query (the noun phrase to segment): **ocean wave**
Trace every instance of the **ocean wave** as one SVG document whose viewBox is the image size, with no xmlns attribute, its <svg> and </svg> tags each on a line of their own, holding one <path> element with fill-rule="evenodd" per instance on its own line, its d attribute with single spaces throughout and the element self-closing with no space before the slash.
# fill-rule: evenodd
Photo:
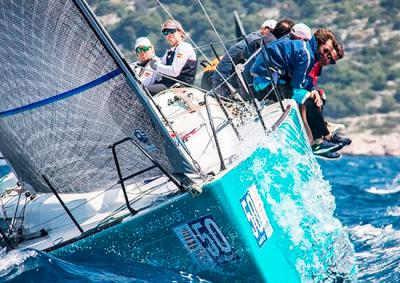
<svg viewBox="0 0 400 283">
<path fill-rule="evenodd" d="M 399 217 L 400 215 L 400 206 L 396 206 L 392 207 L 388 207 L 386 211 L 386 216 L 390 216 Z"/>
<path fill-rule="evenodd" d="M 390 184 L 387 184 L 381 188 L 373 186 L 368 189 L 366 189 L 366 192 L 373 194 L 385 195 L 388 194 L 394 194 L 400 192 L 400 174 L 398 174 L 393 180 Z"/>
<path fill-rule="evenodd" d="M 400 282 L 400 231 L 393 228 L 393 225 L 388 225 L 381 228 L 372 226 L 370 223 L 365 225 L 358 225 L 351 228 L 349 230 L 351 237 L 356 246 L 356 259 L 359 270 L 358 279 L 359 282 Z"/>
<path fill-rule="evenodd" d="M 87 264 L 77 264 L 60 259 L 46 253 L 32 249 L 27 249 L 23 250 L 14 250 L 6 254 L 0 254 L 0 282 L 30 282 L 34 283 L 51 282 L 93 282 L 97 283 L 110 282 L 123 283 L 132 282 L 209 282 L 189 273 L 183 272 L 175 272 L 168 270 L 131 262 L 123 262 L 115 258 L 104 261 L 104 259 L 96 259 L 86 260 Z"/>
</svg>

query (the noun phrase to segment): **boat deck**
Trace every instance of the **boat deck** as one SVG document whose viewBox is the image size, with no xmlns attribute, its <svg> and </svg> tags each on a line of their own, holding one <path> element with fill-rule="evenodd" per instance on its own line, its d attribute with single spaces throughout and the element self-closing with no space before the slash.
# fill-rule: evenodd
<svg viewBox="0 0 400 283">
<path fill-rule="evenodd" d="M 29 247 L 41 250 L 45 250 L 80 236 L 81 234 L 53 194 L 40 194 L 26 206 L 23 234 L 25 238 L 18 246 L 22 248 Z M 74 194 L 59 194 L 64 202 L 76 219 L 84 232 L 89 231 L 116 221 L 120 221 L 130 215 L 120 185 L 116 185 L 111 190 Z M 174 195 L 178 194 L 179 190 L 168 178 L 163 176 L 146 184 L 132 184 L 127 186 L 127 193 L 132 208 L 137 211 L 143 211 L 164 202 Z M 263 129 L 258 119 L 253 117 L 250 121 L 238 127 L 239 134 L 242 138 L 241 142 L 235 135 L 229 141 L 230 150 L 223 153 L 225 165 L 228 169 L 236 164 L 240 158 L 238 154 L 243 154 L 243 147 L 256 146 L 257 141 L 262 135 Z M 189 176 L 201 188 L 205 182 L 218 178 L 230 170 L 216 171 L 220 161 L 214 147 L 207 154 L 206 158 L 213 159 L 207 163 L 213 166 L 213 175 L 203 179 L 198 176 Z M 280 105 L 276 103 L 262 108 L 262 113 L 267 129 L 271 129 L 283 114 Z M 12 215 L 18 200 L 17 196 L 9 197 L 7 207 L 8 215 Z M 293 101 L 284 101 L 284 106 L 295 105 Z M 42 229 L 46 231 L 45 235 L 39 235 Z M 20 211 L 22 206 L 20 201 Z"/>
</svg>

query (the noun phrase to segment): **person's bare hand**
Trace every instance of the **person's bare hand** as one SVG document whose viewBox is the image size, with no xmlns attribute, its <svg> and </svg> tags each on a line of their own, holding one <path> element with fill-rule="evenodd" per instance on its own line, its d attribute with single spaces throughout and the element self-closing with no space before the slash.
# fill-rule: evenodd
<svg viewBox="0 0 400 283">
<path fill-rule="evenodd" d="M 313 90 L 312 92 L 311 90 L 311 96 L 309 97 L 313 98 L 314 102 L 318 108 L 321 108 L 322 106 L 322 100 L 320 95 L 318 91 L 317 90 Z"/>
</svg>

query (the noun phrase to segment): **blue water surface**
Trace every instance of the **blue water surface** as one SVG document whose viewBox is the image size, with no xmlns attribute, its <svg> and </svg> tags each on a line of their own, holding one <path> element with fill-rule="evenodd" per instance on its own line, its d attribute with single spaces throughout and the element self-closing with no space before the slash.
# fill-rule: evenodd
<svg viewBox="0 0 400 283">
<path fill-rule="evenodd" d="M 339 161 L 320 161 L 324 176 L 331 183 L 332 192 L 336 199 L 336 215 L 346 227 L 356 251 L 359 282 L 400 282 L 400 159 L 393 157 L 345 156 Z M 124 261 L 112 256 L 91 258 L 73 257 L 63 260 L 35 250 L 18 250 L 6 255 L 0 255 L 0 282 L 207 282 L 194 275 L 188 274 L 183 271 L 177 272 L 128 261 Z"/>
<path fill-rule="evenodd" d="M 331 183 L 332 192 L 336 199 L 336 215 L 347 228 L 356 251 L 356 257 L 359 273 L 358 278 L 359 282 L 400 282 L 400 158 L 393 157 L 347 156 L 338 161 L 320 161 L 325 178 Z"/>
</svg>

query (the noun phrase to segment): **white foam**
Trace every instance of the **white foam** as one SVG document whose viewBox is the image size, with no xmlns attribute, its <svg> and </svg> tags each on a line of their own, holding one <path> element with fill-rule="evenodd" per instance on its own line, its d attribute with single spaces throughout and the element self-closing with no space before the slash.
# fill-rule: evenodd
<svg viewBox="0 0 400 283">
<path fill-rule="evenodd" d="M 374 186 L 366 190 L 368 192 L 372 194 L 377 194 L 381 195 L 392 194 L 400 192 L 400 174 L 398 174 L 393 180 L 390 184 L 388 184 L 381 188 L 378 188 Z"/>
<path fill-rule="evenodd" d="M 382 228 L 377 228 L 370 224 L 365 225 L 358 225 L 350 228 L 350 232 L 354 240 L 360 243 L 363 251 L 356 253 L 357 262 L 359 267 L 359 272 L 358 277 L 360 281 L 367 282 L 399 282 L 393 280 L 400 277 L 399 271 L 400 271 L 398 263 L 400 262 L 400 230 L 393 229 L 393 225 L 388 225 Z M 380 274 L 378 279 L 377 274 Z"/>
<path fill-rule="evenodd" d="M 349 229 L 349 232 L 354 236 L 359 239 L 362 239 L 367 240 L 377 236 L 381 233 L 382 229 L 381 228 L 377 228 L 375 227 L 370 224 L 365 224 L 367 225 L 358 225 L 353 227 Z"/>
<path fill-rule="evenodd" d="M 386 211 L 386 216 L 392 216 L 399 217 L 400 215 L 400 206 L 396 206 L 392 207 L 388 207 Z"/>
<path fill-rule="evenodd" d="M 353 167 L 359 167 L 359 164 L 355 162 L 351 161 L 350 160 L 347 164 L 348 166 Z"/>
<path fill-rule="evenodd" d="M 380 247 L 380 252 L 386 251 L 391 251 L 391 247 L 386 245 L 387 243 L 391 242 L 398 243 L 394 248 L 400 252 L 400 231 L 393 228 L 393 226 L 391 225 L 384 226 L 383 228 L 377 228 L 370 224 L 364 225 L 359 225 L 352 227 L 349 231 L 354 239 L 360 242 L 365 246 L 366 245 L 370 246 L 371 250 Z M 398 255 L 400 258 L 400 253 Z"/>
<path fill-rule="evenodd" d="M 6 254 L 7 255 L 1 257 L 0 260 L 0 273 L 4 273 L 8 270 L 15 266 L 18 266 L 25 262 L 28 258 L 38 256 L 38 253 L 34 250 L 27 250 L 21 251 L 17 250 L 13 250 Z"/>
<path fill-rule="evenodd" d="M 287 245 L 291 253 L 291 257 L 298 255 L 294 263 L 300 274 L 302 282 L 322 281 L 327 280 L 326 266 L 330 266 L 332 272 L 344 274 L 351 274 L 355 259 L 353 246 L 349 243 L 348 236 L 344 233 L 340 221 L 333 217 L 335 208 L 335 203 L 329 183 L 323 179 L 321 170 L 311 153 L 301 154 L 289 145 L 295 142 L 302 142 L 302 140 L 284 140 L 288 135 L 282 135 L 278 132 L 268 137 L 268 148 L 274 148 L 274 152 L 282 151 L 284 156 L 290 156 L 290 162 L 278 162 L 270 165 L 272 170 L 266 171 L 262 170 L 268 159 L 259 159 L 252 169 L 253 173 L 259 176 L 262 181 L 262 193 L 271 207 L 271 212 L 285 239 L 283 245 Z M 278 178 L 288 181 L 282 182 L 273 182 Z"/>
</svg>

